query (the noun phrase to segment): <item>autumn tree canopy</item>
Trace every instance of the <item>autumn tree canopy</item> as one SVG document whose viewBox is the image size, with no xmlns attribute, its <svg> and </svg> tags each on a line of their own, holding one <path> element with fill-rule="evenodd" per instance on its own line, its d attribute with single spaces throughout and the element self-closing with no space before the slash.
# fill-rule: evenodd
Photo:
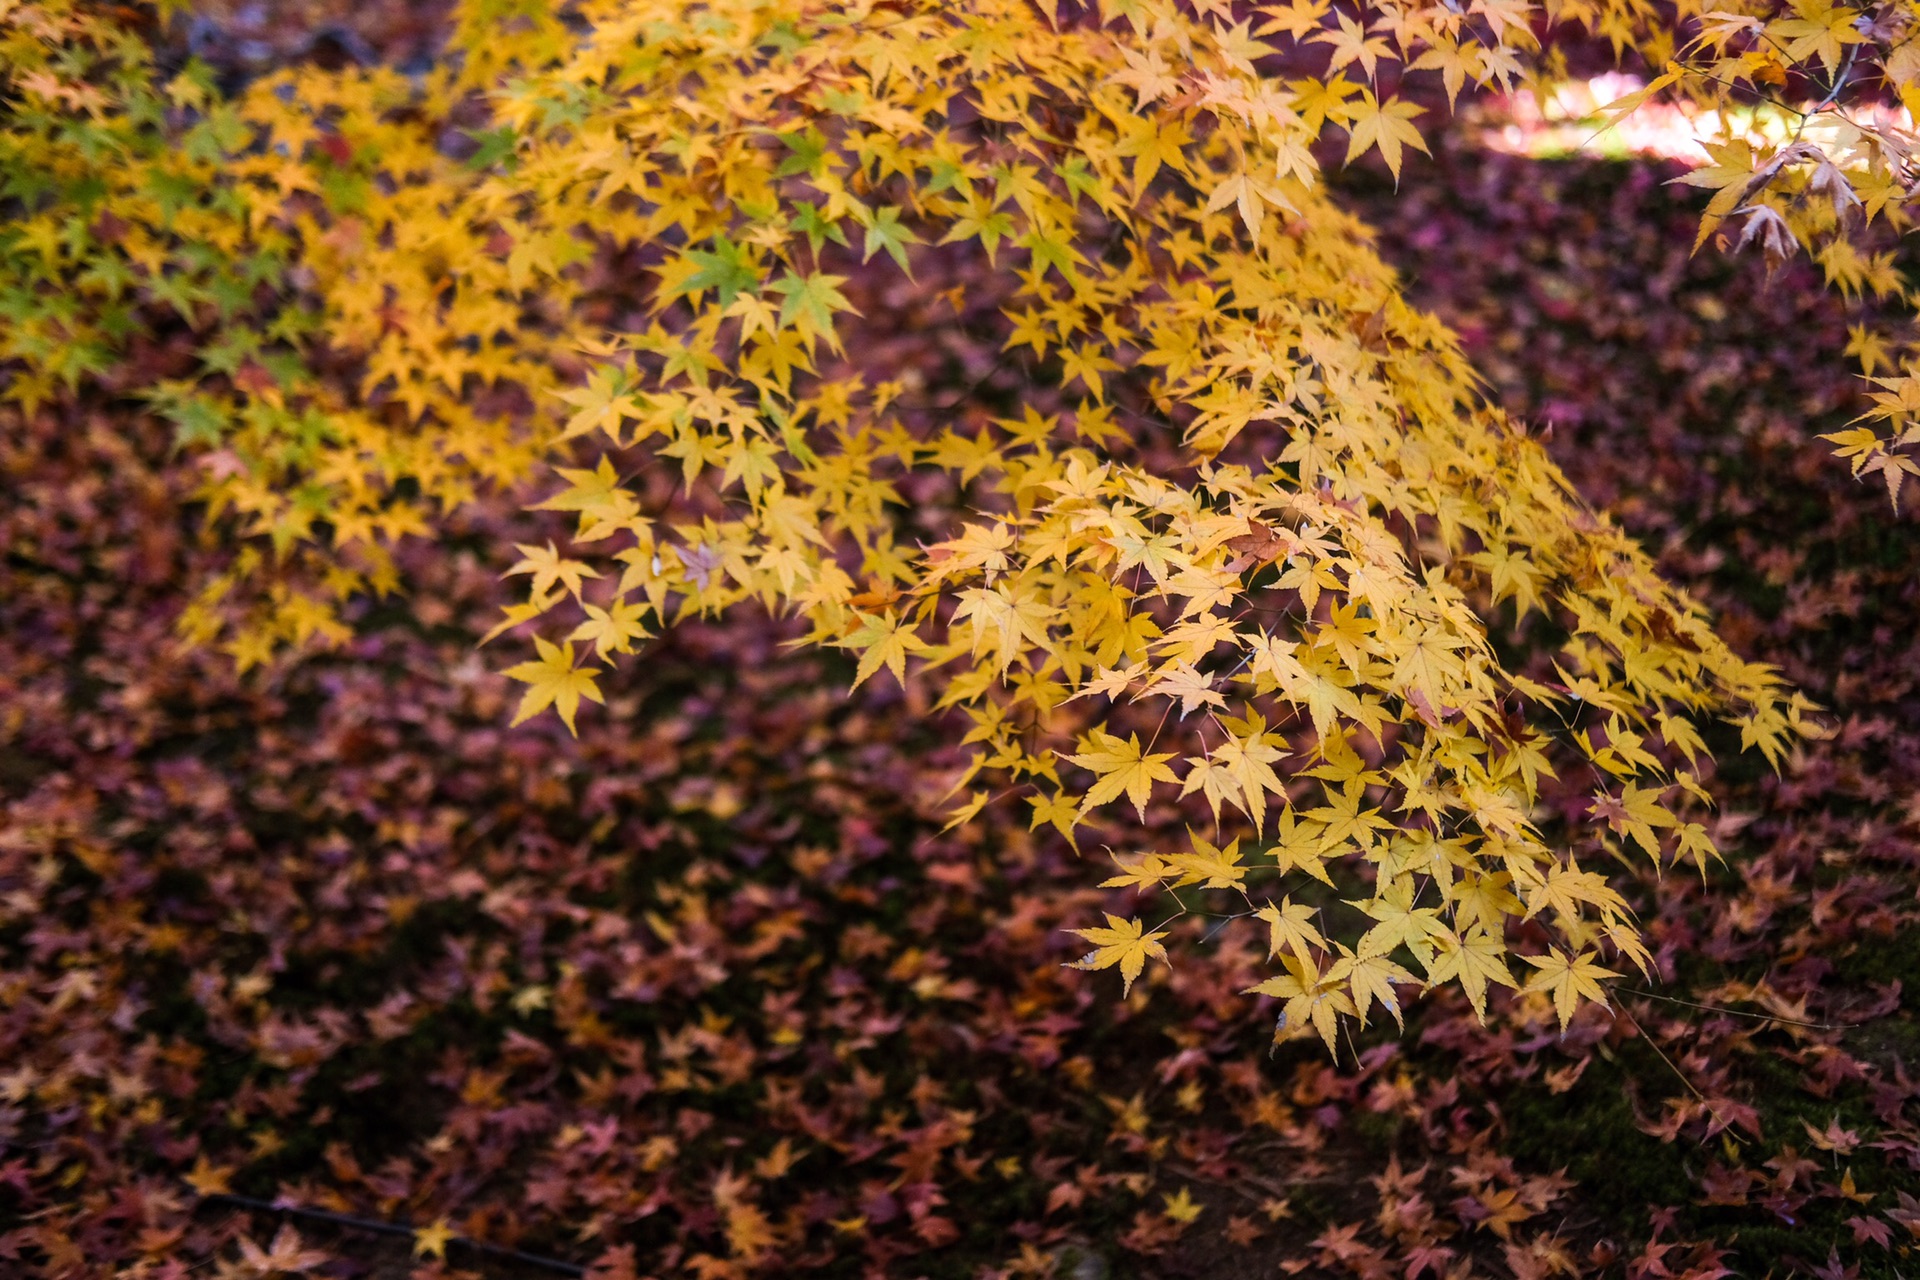
<svg viewBox="0 0 1920 1280">
<path fill-rule="evenodd" d="M 161 66 L 134 29 L 92 5 L 49 0 L 0 10 L 6 80 L 5 397 L 29 411 L 89 381 L 151 406 L 203 469 L 206 512 L 245 543 L 180 621 L 183 634 L 249 667 L 349 636 L 348 603 L 407 590 L 391 550 L 401 539 L 433 539 L 478 492 L 532 485 L 536 509 L 574 514 L 572 539 L 520 546 L 524 591 L 485 651 L 527 689 L 518 716 L 592 714 L 600 674 L 680 618 L 748 606 L 802 619 L 808 641 L 852 654 L 856 680 L 920 681 L 966 722 L 973 763 L 952 785 L 953 820 L 1012 804 L 1166 904 L 1264 932 L 1283 1033 L 1335 1038 L 1341 1019 L 1399 1014 L 1409 991 L 1456 982 L 1480 1011 L 1491 985 L 1548 990 L 1562 1018 L 1648 954 L 1633 919 L 1597 868 L 1614 855 L 1704 867 L 1716 857 L 1696 769 L 1712 743 L 1779 761 L 1809 704 L 1718 639 L 1703 608 L 1661 579 L 1644 551 L 1576 495 L 1535 438 L 1490 402 L 1446 327 L 1409 305 L 1360 224 L 1326 194 L 1320 166 L 1376 156 L 1397 176 L 1456 98 L 1556 74 L 1567 45 L 1607 45 L 1653 77 L 1619 112 L 1661 95 L 1722 112 L 1702 240 L 1815 259 L 1841 289 L 1892 296 L 1904 289 L 1881 235 L 1904 230 L 1915 175 L 1902 109 L 1920 71 L 1910 5 L 1558 3 L 1232 5 L 611 0 L 462 4 L 451 47 L 429 70 L 290 68 L 226 94 L 203 65 Z M 865 360 L 875 336 L 907 323 L 992 332 L 1026 390 L 1002 411 L 924 396 L 930 372 Z M 1898 500 L 1920 394 L 1902 333 L 1861 333 L 1854 344 L 1880 407 L 1835 442 Z M 1089 919 L 1085 968 L 1118 968 L 1123 991 L 1165 951 L 1155 922 Z M 1153 805 L 1204 802 L 1181 847 L 1148 846 L 1133 832 Z M 179 376 L 129 380 L 129 352 L 158 341 L 192 348 Z M 1588 801 L 1571 823 L 1538 812 L 1543 776 L 1578 780 Z M 613 308 L 609 279 L 649 280 L 645 311 Z M 1514 950 L 1511 923 L 1547 922 L 1553 945 Z M 1301 888 L 1317 881 L 1346 905 L 1308 906 Z M 989 285 L 946 284 L 983 260 Z"/>
</svg>

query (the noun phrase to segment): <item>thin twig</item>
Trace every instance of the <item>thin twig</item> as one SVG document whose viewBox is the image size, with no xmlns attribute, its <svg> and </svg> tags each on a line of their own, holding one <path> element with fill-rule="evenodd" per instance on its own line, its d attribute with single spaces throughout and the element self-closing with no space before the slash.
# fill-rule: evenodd
<svg viewBox="0 0 1920 1280">
<path fill-rule="evenodd" d="M 1625 1002 L 1621 1002 L 1619 1008 L 1632 1024 L 1646 1043 L 1700 1103 L 1714 1120 L 1720 1120 L 1718 1109 L 1677 1066 L 1639 1022 Z M 1746 1140 L 1734 1131 L 1729 1124 L 1722 1127 L 1722 1131 L 1744 1146 Z"/>
<path fill-rule="evenodd" d="M 301 1217 L 376 1234 L 410 1238 L 416 1235 L 416 1230 L 403 1224 L 364 1218 L 317 1209 L 276 1203 L 229 1193 L 212 1193 L 199 1196 L 204 1204 L 226 1204 L 249 1210 Z M 566 1275 L 585 1276 L 587 1269 L 580 1265 L 491 1244 L 458 1235 L 449 1235 L 448 1243 L 461 1245 L 480 1253 L 545 1268 Z"/>
<path fill-rule="evenodd" d="M 1767 1013 L 1756 1013 L 1694 1002 L 1656 993 L 1621 987 L 1621 992 L 1662 1001 L 1704 1011 L 1823 1030 L 1848 1030 L 1857 1028 L 1860 1024 L 1845 1024 L 1816 1022 Z"/>
<path fill-rule="evenodd" d="M 1190 1165 L 1176 1161 L 1167 1161 L 1162 1167 L 1168 1172 L 1193 1182 L 1238 1193 L 1257 1206 L 1263 1205 L 1263 1197 L 1249 1186 L 1265 1193 L 1266 1200 L 1287 1200 L 1299 1187 L 1290 1188 L 1270 1178 L 1238 1171 L 1231 1180 L 1224 1181 L 1216 1177 L 1209 1177 Z M 1303 1184 L 1318 1179 L 1300 1179 Z"/>
<path fill-rule="evenodd" d="M 970 401 L 987 382 L 1007 367 L 1012 357 L 1018 353 L 1011 349 L 1004 349 L 989 368 L 975 379 L 948 403 L 937 405 L 921 405 L 916 411 L 939 417 L 950 413 Z"/>
<path fill-rule="evenodd" d="M 1850 81 L 1860 45 L 1856 44 L 1849 47 L 1845 60 L 1835 76 L 1828 92 L 1823 99 L 1807 113 L 1807 119 L 1835 103 Z M 1801 126 L 1804 130 L 1805 118 Z"/>
</svg>

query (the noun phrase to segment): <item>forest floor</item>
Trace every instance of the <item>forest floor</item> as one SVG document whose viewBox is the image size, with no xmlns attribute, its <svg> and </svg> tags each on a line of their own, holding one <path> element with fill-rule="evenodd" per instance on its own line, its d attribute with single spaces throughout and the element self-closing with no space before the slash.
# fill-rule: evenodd
<svg viewBox="0 0 1920 1280">
<path fill-rule="evenodd" d="M 221 553 L 186 502 L 194 477 L 159 427 L 106 397 L 0 426 L 0 1272 L 74 1276 L 491 1276 L 1094 1276 L 1899 1275 L 1920 1260 L 1920 522 L 1850 476 L 1823 441 L 1862 400 L 1842 353 L 1857 314 L 1807 272 L 1689 252 L 1699 204 L 1656 163 L 1526 160 L 1454 143 L 1408 168 L 1397 194 L 1365 170 L 1340 179 L 1422 301 L 1455 327 L 1500 402 L 1542 431 L 1576 487 L 1642 538 L 1747 657 L 1775 664 L 1822 705 L 1831 734 L 1801 746 L 1778 775 L 1725 741 L 1710 785 L 1727 862 L 1703 876 L 1619 869 L 1659 959 L 1660 981 L 1583 1012 L 1564 1036 L 1539 998 L 1502 1000 L 1484 1029 L 1459 997 L 1435 994 L 1329 1057 L 1316 1043 L 1270 1044 L 1272 1015 L 1241 994 L 1261 957 L 1194 937 L 1122 1001 L 1106 982 L 1062 967 L 1103 905 L 1100 864 L 999 808 L 950 833 L 927 805 L 956 757 L 922 690 L 873 680 L 849 698 L 850 663 L 781 647 L 786 631 L 755 613 L 675 628 L 616 678 L 575 741 L 550 724 L 505 728 L 512 694 L 478 639 L 496 619 L 522 495 L 503 495 L 407 559 L 411 596 L 366 609 L 350 646 L 264 675 L 177 646 L 171 628 L 191 584 Z"/>
</svg>

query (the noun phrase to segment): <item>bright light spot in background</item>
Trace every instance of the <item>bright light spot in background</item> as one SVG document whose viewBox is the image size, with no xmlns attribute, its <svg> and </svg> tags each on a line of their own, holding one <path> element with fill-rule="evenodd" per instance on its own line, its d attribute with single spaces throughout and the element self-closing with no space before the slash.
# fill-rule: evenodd
<svg viewBox="0 0 1920 1280">
<path fill-rule="evenodd" d="M 1709 159 L 1701 141 L 1734 138 L 1777 144 L 1786 142 L 1800 123 L 1800 117 L 1775 107 L 1742 108 L 1726 111 L 1697 111 L 1677 102 L 1648 102 L 1615 124 L 1606 125 L 1601 109 L 1645 87 L 1643 79 L 1620 73 L 1610 73 L 1586 80 L 1566 82 L 1550 91 L 1544 101 L 1530 91 L 1515 92 L 1471 112 L 1470 119 L 1477 142 L 1493 149 L 1538 158 L 1582 155 L 1611 157 L 1655 156 L 1698 165 Z M 1910 134 L 1914 121 L 1904 109 L 1870 104 L 1848 108 L 1847 116 L 1859 126 Z M 1836 143 L 1843 123 L 1837 113 L 1825 112 L 1809 121 L 1802 135 L 1807 141 Z"/>
</svg>

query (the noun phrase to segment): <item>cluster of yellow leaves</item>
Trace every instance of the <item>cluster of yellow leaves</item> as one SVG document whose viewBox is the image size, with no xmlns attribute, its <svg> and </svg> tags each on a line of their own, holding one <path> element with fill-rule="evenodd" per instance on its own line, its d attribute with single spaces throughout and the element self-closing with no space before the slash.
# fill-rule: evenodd
<svg viewBox="0 0 1920 1280">
<path fill-rule="evenodd" d="M 756 600 L 804 615 L 814 639 L 858 654 L 857 679 L 925 670 L 973 721 L 974 766 L 1026 791 L 1035 821 L 1063 832 L 1198 792 L 1217 821 L 1255 839 L 1130 860 L 1124 883 L 1236 895 L 1273 919 L 1279 975 L 1257 989 L 1285 1000 L 1286 1024 L 1332 1038 L 1338 1017 L 1400 1011 L 1399 986 L 1458 982 L 1479 1009 L 1490 985 L 1517 986 L 1505 956 L 1509 921 L 1545 918 L 1567 949 L 1529 958 L 1562 1016 L 1600 991 L 1596 945 L 1644 966 L 1648 958 L 1618 896 L 1539 836 L 1532 813 L 1550 735 L 1570 741 L 1605 778 L 1594 811 L 1656 858 L 1712 850 L 1681 804 L 1699 791 L 1661 763 L 1699 751 L 1696 716 L 1726 713 L 1772 756 L 1791 726 L 1771 674 L 1735 659 L 1622 535 L 1579 508 L 1539 448 L 1478 404 L 1449 335 L 1399 301 L 1390 274 L 1316 188 L 1306 143 L 1331 118 L 1397 159 L 1397 114 L 1306 102 L 1327 86 L 1284 86 L 1255 74 L 1249 24 L 1141 6 L 1116 25 L 1037 28 L 1023 3 L 882 9 L 611 6 L 574 60 L 516 91 L 529 104 L 603 93 L 591 127 L 540 129 L 509 101 L 528 216 L 552 228 L 615 225 L 598 211 L 611 204 L 670 242 L 651 329 L 605 339 L 565 430 L 625 459 L 648 453 L 731 501 L 721 514 L 666 530 L 644 514 L 606 456 L 549 504 L 581 512 L 576 562 L 530 559 L 529 616 L 564 607 L 644 622 Z M 833 340 L 845 272 L 884 249 L 905 271 L 922 245 L 968 241 L 1015 256 L 1010 349 L 1081 397 L 1074 412 L 913 431 L 873 371 L 815 364 Z M 1371 924 L 1352 947 L 1329 938 L 1299 904 L 1252 899 L 1353 855 L 1374 864 L 1373 893 L 1349 904 Z M 952 473 L 986 513 L 916 554 L 896 544 L 897 477 L 932 466 Z M 1572 629 L 1554 688 L 1504 669 L 1487 642 L 1485 611 L 1509 600 L 1518 613 L 1555 611 Z M 1149 375 L 1161 423 L 1181 422 L 1186 462 L 1176 475 L 1131 464 L 1108 377 Z M 1166 932 L 1110 916 L 1081 967 L 1118 967 L 1129 990 Z M 594 688 L 562 648 L 523 668 L 529 709 Z M 1159 711 L 1159 739 L 1116 723 L 1131 702 Z M 1248 431 L 1280 444 L 1259 462 L 1227 460 Z M 1585 706 L 1593 732 L 1559 733 Z M 968 108 L 997 127 L 953 127 Z M 1387 56 L 1362 41 L 1352 61 Z"/>
<path fill-rule="evenodd" d="M 539 467 L 554 432 L 485 399 L 484 390 L 546 396 L 579 369 L 565 296 L 546 306 L 534 295 L 531 263 L 585 255 L 556 242 L 495 254 L 500 228 L 448 220 L 449 199 L 510 199 L 478 188 L 478 173 L 444 153 L 422 122 L 537 59 L 558 56 L 565 31 L 542 4 L 489 4 L 487 22 L 468 17 L 476 50 L 419 81 L 385 69 L 332 74 L 310 67 L 282 73 L 237 102 L 221 98 L 210 69 L 196 63 L 163 80 L 146 43 L 116 22 L 130 11 L 59 0 L 0 3 L 0 63 L 5 99 L 0 155 L 8 217 L 0 241 L 0 312 L 8 321 L 0 357 L 10 362 L 0 396 L 29 414 L 83 377 L 118 376 L 130 339 L 162 317 L 198 338 L 189 373 L 131 385 L 203 460 L 209 510 L 260 541 L 203 591 L 182 628 L 197 643 L 221 642 L 244 670 L 285 646 L 344 641 L 338 606 L 357 595 L 398 585 L 388 547 L 402 536 L 431 534 L 447 511 Z M 357 389 L 312 373 L 318 344 L 362 361 Z M 511 43 L 484 38 L 501 21 L 517 25 Z"/>
<path fill-rule="evenodd" d="M 1659 97 L 1685 102 L 1696 119 L 1714 123 L 1718 135 L 1704 143 L 1709 159 L 1677 181 L 1712 191 L 1696 243 L 1715 238 L 1727 248 L 1759 247 L 1772 267 L 1805 251 L 1846 295 L 1899 299 L 1910 309 L 1920 305 L 1920 293 L 1897 271 L 1889 236 L 1874 242 L 1867 233 L 1876 221 L 1898 236 L 1912 229 L 1911 205 L 1920 191 L 1920 138 L 1912 124 L 1920 102 L 1920 10 L 1911 0 L 1879 0 L 1856 6 L 1821 0 L 1689 0 L 1656 10 L 1632 0 L 1566 0 L 1547 7 L 1559 19 L 1577 22 L 1639 52 L 1662 74 L 1606 110 L 1618 118 Z M 1883 393 L 1857 426 L 1828 435 L 1857 476 L 1879 474 L 1896 508 L 1906 476 L 1919 474 L 1920 421 L 1911 410 L 1920 399 L 1920 333 L 1856 329 L 1848 352 Z"/>
<path fill-rule="evenodd" d="M 4 249 L 16 306 L 58 312 L 63 290 L 118 270 L 147 303 L 176 290 L 209 372 L 152 393 L 208 462 L 208 499 L 325 590 L 272 589 L 241 614 L 235 588 L 268 566 L 251 552 L 207 592 L 186 627 L 247 661 L 340 631 L 334 603 L 396 582 L 384 548 L 489 486 L 559 466 L 548 508 L 577 514 L 573 547 L 521 546 L 528 595 L 499 628 L 540 624 L 518 719 L 602 698 L 594 676 L 673 619 L 753 601 L 804 617 L 811 641 L 857 655 L 857 678 L 927 679 L 972 721 L 973 764 L 956 791 L 991 773 L 1067 839 L 1198 794 L 1222 833 L 1122 860 L 1122 882 L 1143 890 L 1226 896 L 1269 925 L 1283 1028 L 1333 1039 L 1340 1017 L 1401 1016 L 1401 987 L 1457 983 L 1482 1011 L 1490 985 L 1513 987 L 1507 926 L 1537 917 L 1563 947 L 1525 958 L 1564 1019 L 1601 990 L 1599 951 L 1648 963 L 1621 899 L 1542 835 L 1533 811 L 1555 750 L 1596 776 L 1590 842 L 1664 858 L 1712 858 L 1691 774 L 1704 719 L 1723 718 L 1776 761 L 1801 712 L 1769 670 L 1739 661 L 1620 531 L 1581 507 L 1541 448 L 1482 402 L 1450 334 L 1406 304 L 1361 230 L 1320 192 L 1311 144 L 1330 127 L 1395 168 L 1421 143 L 1412 108 L 1382 87 L 1382 67 L 1438 76 L 1447 89 L 1512 81 L 1533 41 L 1529 3 L 1368 4 L 1361 21 L 1321 0 L 1257 8 L 1115 0 L 1089 19 L 1049 21 L 1028 1 L 581 0 L 569 31 L 538 4 L 464 6 L 455 59 L 412 81 L 389 71 L 285 72 L 229 106 L 188 75 L 165 87 L 177 105 L 86 97 L 141 54 L 118 46 L 89 63 L 53 55 L 107 37 L 60 5 L 2 7 L 0 29 L 19 55 L 5 146 L 69 187 L 103 164 L 90 128 L 119 131 L 94 244 L 28 220 Z M 1034 377 L 1074 393 L 1070 411 L 916 429 L 898 409 L 904 383 L 848 358 L 846 283 L 875 262 L 906 273 L 935 245 L 976 245 L 1011 283 L 1008 345 Z M 930 548 L 901 542 L 902 478 L 928 469 L 950 474 L 978 513 Z M 631 254 L 653 263 L 654 312 L 623 332 L 589 321 L 590 265 Z M 1506 668 L 1488 638 L 1491 618 L 1533 616 L 1566 632 L 1551 685 Z M 1117 917 L 1082 933 L 1129 991 L 1167 931 Z M 1292 896 L 1354 859 L 1371 867 L 1339 922 Z M 440 145 L 437 122 L 482 93 L 495 122 L 464 161 Z M 669 470 L 702 514 L 670 522 L 643 498 L 653 468 Z M 30 408 L 59 368 L 19 338 L 9 353 L 34 373 L 12 396 Z M 1323 58 L 1323 75 L 1273 79 L 1255 61 L 1302 50 Z M 308 372 L 317 336 L 359 371 L 346 384 Z M 1135 437 L 1178 440 L 1178 466 L 1147 466 Z M 179 155 L 169 109 L 206 138 Z M 56 317 L 42 345 L 73 342 Z"/>
</svg>

